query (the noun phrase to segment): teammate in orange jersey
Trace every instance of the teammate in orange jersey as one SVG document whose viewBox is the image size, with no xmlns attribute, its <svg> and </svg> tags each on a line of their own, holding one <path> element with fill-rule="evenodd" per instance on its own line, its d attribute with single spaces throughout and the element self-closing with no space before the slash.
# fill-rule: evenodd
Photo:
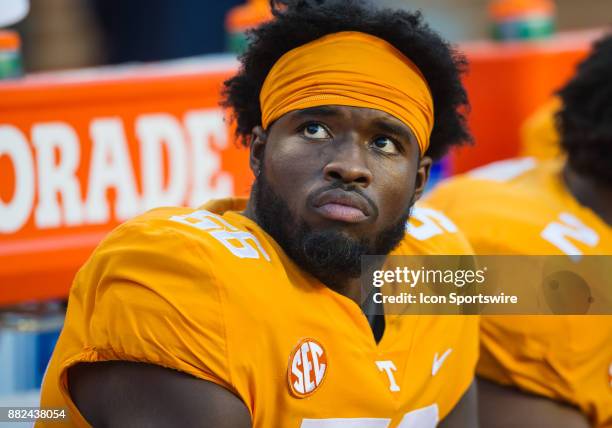
<svg viewBox="0 0 612 428">
<path fill-rule="evenodd" d="M 198 209 L 166 208 L 151 211 L 120 226 L 101 243 L 73 283 L 65 325 L 43 383 L 43 407 L 69 407 L 73 426 L 186 426 L 282 428 L 353 427 L 404 427 L 477 426 L 473 378 L 477 355 L 477 318 L 456 316 L 364 316 L 359 278 L 363 254 L 462 254 L 472 249 L 450 222 L 423 221 L 432 211 L 415 207 L 413 213 L 422 220 L 407 228 L 407 220 L 428 179 L 431 163 L 450 147 L 469 138 L 461 112 L 468 102 L 459 76 L 465 62 L 415 14 L 391 10 L 375 10 L 356 0 L 299 1 L 276 13 L 276 19 L 255 30 L 238 74 L 226 83 L 226 104 L 235 111 L 238 133 L 250 150 L 250 166 L 256 177 L 249 200 L 233 199 L 213 201 Z"/>
<path fill-rule="evenodd" d="M 592 54 L 579 66 L 576 75 L 559 93 L 563 105 L 558 116 L 561 145 L 567 156 L 543 162 L 528 158 L 497 162 L 441 184 L 427 200 L 450 216 L 468 236 L 476 252 L 481 254 L 584 255 L 612 255 L 612 78 L 612 35 L 595 43 Z M 484 317 L 481 322 L 481 359 L 478 366 L 478 375 L 487 380 L 479 383 L 481 421 L 482 427 L 612 427 L 612 316 Z"/>
</svg>

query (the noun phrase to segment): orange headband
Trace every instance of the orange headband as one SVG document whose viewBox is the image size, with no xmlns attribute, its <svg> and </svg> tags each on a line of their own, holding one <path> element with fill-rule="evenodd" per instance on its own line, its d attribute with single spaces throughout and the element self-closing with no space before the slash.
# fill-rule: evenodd
<svg viewBox="0 0 612 428">
<path fill-rule="evenodd" d="M 328 35 L 287 52 L 274 65 L 266 78 L 260 94 L 260 105 L 262 113 L 262 125 L 266 130 L 272 122 L 291 111 L 325 105 L 339 105 L 377 109 L 390 114 L 408 126 L 413 131 L 423 156 L 428 146 L 434 119 L 433 101 L 428 85 L 416 65 L 390 44 L 382 39 L 364 33 L 347 31 Z"/>
</svg>

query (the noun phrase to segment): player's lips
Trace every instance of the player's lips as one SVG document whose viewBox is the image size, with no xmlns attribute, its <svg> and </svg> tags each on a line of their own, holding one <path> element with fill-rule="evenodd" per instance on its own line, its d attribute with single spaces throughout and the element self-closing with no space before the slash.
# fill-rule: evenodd
<svg viewBox="0 0 612 428">
<path fill-rule="evenodd" d="M 366 220 L 371 214 L 371 210 L 368 201 L 354 192 L 349 192 L 339 189 L 332 189 L 324 192 L 313 201 L 313 205 L 316 211 L 322 216 L 328 219 L 352 223 L 357 223 Z"/>
</svg>

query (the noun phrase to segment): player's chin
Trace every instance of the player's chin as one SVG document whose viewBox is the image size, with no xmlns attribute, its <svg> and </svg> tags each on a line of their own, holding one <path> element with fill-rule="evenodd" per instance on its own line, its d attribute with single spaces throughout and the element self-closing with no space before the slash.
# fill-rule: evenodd
<svg viewBox="0 0 612 428">
<path fill-rule="evenodd" d="M 324 242 L 334 242 L 338 245 L 345 245 L 349 243 L 355 244 L 373 242 L 375 238 L 371 224 L 364 224 L 346 223 L 335 221 L 319 223 L 310 226 L 310 230 L 309 237 L 320 239 Z"/>
</svg>

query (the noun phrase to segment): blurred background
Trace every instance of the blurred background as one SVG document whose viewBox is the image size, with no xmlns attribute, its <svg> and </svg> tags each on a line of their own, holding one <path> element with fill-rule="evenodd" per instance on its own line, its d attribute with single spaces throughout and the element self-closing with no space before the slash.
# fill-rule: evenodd
<svg viewBox="0 0 612 428">
<path fill-rule="evenodd" d="M 224 51 L 227 47 L 225 31 L 225 17 L 231 8 L 245 2 L 241 0 L 204 1 L 200 0 L 127 0 L 30 0 L 31 10 L 27 17 L 17 26 L 23 40 L 23 59 L 26 70 L 35 71 L 82 67 L 131 61 L 151 61 Z M 444 36 L 454 42 L 486 38 L 491 35 L 491 19 L 488 9 L 492 1 L 486 0 L 376 0 L 377 5 L 422 10 L 430 24 Z M 557 31 L 575 30 L 610 25 L 612 6 L 609 0 L 556 0 L 555 22 Z"/>
<path fill-rule="evenodd" d="M 270 18 L 267 0 L 29 0 L 0 0 L 0 405 L 37 405 L 39 385 L 61 327 L 71 279 L 100 239 L 118 223 L 150 207 L 165 204 L 198 205 L 214 197 L 247 193 L 251 177 L 247 170 L 246 152 L 233 145 L 231 127 L 218 105 L 221 82 L 237 70 L 236 54 L 246 47 L 245 30 Z M 465 52 L 470 62 L 470 72 L 464 80 L 472 102 L 470 123 L 477 145 L 452 153 L 435 167 L 433 181 L 494 160 L 521 155 L 547 155 L 538 147 L 526 147 L 521 140 L 527 121 L 550 101 L 555 90 L 572 74 L 575 64 L 587 54 L 591 42 L 609 28 L 612 11 L 611 0 L 377 0 L 378 5 L 421 10 L 429 24 Z M 2 22 L 2 12 L 20 8 L 12 21 Z"/>
</svg>

